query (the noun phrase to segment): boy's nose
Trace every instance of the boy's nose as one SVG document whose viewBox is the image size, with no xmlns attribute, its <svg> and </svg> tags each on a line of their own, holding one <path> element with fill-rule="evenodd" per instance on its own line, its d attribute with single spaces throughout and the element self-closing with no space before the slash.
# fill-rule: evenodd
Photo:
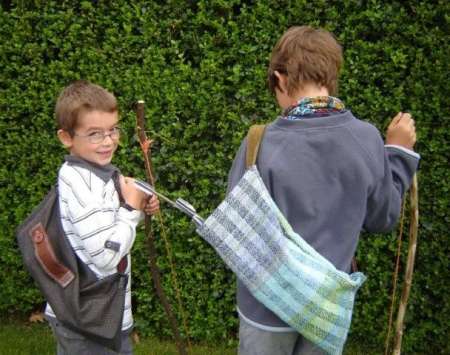
<svg viewBox="0 0 450 355">
<path fill-rule="evenodd" d="M 109 145 L 114 143 L 114 141 L 111 137 L 111 135 L 107 134 L 109 135 L 105 135 L 105 136 L 102 143 L 104 145 Z"/>
</svg>

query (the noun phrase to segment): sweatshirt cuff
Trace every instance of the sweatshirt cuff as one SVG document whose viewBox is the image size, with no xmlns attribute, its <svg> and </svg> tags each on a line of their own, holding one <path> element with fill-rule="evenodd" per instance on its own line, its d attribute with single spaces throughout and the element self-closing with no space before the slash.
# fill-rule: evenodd
<svg viewBox="0 0 450 355">
<path fill-rule="evenodd" d="M 414 157 L 419 160 L 421 159 L 421 156 L 417 153 L 412 150 L 409 149 L 402 146 L 396 145 L 385 145 L 386 148 L 392 148 L 400 150 Z"/>
</svg>

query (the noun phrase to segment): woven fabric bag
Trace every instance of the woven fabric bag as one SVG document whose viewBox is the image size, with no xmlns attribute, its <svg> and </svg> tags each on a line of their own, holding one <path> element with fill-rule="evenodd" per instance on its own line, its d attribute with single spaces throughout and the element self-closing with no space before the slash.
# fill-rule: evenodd
<svg viewBox="0 0 450 355">
<path fill-rule="evenodd" d="M 252 165 L 222 203 L 218 206 L 197 231 L 218 253 L 224 261 L 257 299 L 305 337 L 320 347 L 329 354 L 341 354 L 348 334 L 356 292 L 366 278 L 360 271 L 350 274 L 337 270 L 334 265 L 316 251 L 294 231 L 272 199 L 255 165 Z M 249 151 L 252 144 L 258 150 L 259 140 L 249 139 Z"/>
</svg>

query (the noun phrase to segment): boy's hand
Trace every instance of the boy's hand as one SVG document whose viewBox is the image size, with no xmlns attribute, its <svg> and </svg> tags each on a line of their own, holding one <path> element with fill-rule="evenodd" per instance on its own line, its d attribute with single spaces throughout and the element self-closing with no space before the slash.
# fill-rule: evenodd
<svg viewBox="0 0 450 355">
<path fill-rule="evenodd" d="M 406 113 L 399 112 L 393 119 L 387 129 L 386 138 L 386 144 L 403 146 L 404 147 L 412 150 L 416 141 L 416 134 L 415 123 L 410 114 Z"/>
<path fill-rule="evenodd" d="M 156 195 L 151 196 L 153 197 L 147 199 L 144 208 L 144 212 L 148 215 L 153 215 L 159 211 L 159 200 Z"/>
<path fill-rule="evenodd" d="M 120 186 L 123 198 L 127 204 L 134 208 L 138 210 L 142 210 L 144 206 L 145 200 L 147 195 L 143 192 L 135 187 L 134 179 L 129 177 L 120 176 Z"/>
</svg>

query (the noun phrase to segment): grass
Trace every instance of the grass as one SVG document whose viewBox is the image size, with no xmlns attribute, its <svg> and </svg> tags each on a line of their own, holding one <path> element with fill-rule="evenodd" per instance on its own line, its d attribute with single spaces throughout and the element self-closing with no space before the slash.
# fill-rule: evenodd
<svg viewBox="0 0 450 355">
<path fill-rule="evenodd" d="M 56 345 L 50 328 L 46 322 L 42 323 L 32 323 L 15 320 L 2 320 L 0 326 L 0 355 L 54 355 L 56 352 Z M 134 355 L 178 355 L 177 349 L 174 342 L 167 341 L 163 341 L 153 338 L 146 338 L 140 340 L 139 344 L 134 344 Z M 213 345 L 193 345 L 191 355 L 236 355 L 236 349 L 215 344 Z"/>
<path fill-rule="evenodd" d="M 0 355 L 54 355 L 56 352 L 56 345 L 50 328 L 46 322 L 42 323 L 31 323 L 15 319 L 11 320 L 2 319 L 0 323 Z M 154 338 L 146 338 L 140 340 L 139 344 L 134 344 L 134 355 L 178 355 L 177 349 L 174 342 L 164 341 Z M 213 344 L 209 345 L 199 345 L 197 344 L 192 346 L 192 351 L 188 355 L 236 355 L 237 351 L 236 348 L 231 348 L 224 345 Z M 364 350 L 359 350 L 355 345 L 347 344 L 343 355 L 364 355 L 377 354 L 375 352 Z"/>
</svg>

